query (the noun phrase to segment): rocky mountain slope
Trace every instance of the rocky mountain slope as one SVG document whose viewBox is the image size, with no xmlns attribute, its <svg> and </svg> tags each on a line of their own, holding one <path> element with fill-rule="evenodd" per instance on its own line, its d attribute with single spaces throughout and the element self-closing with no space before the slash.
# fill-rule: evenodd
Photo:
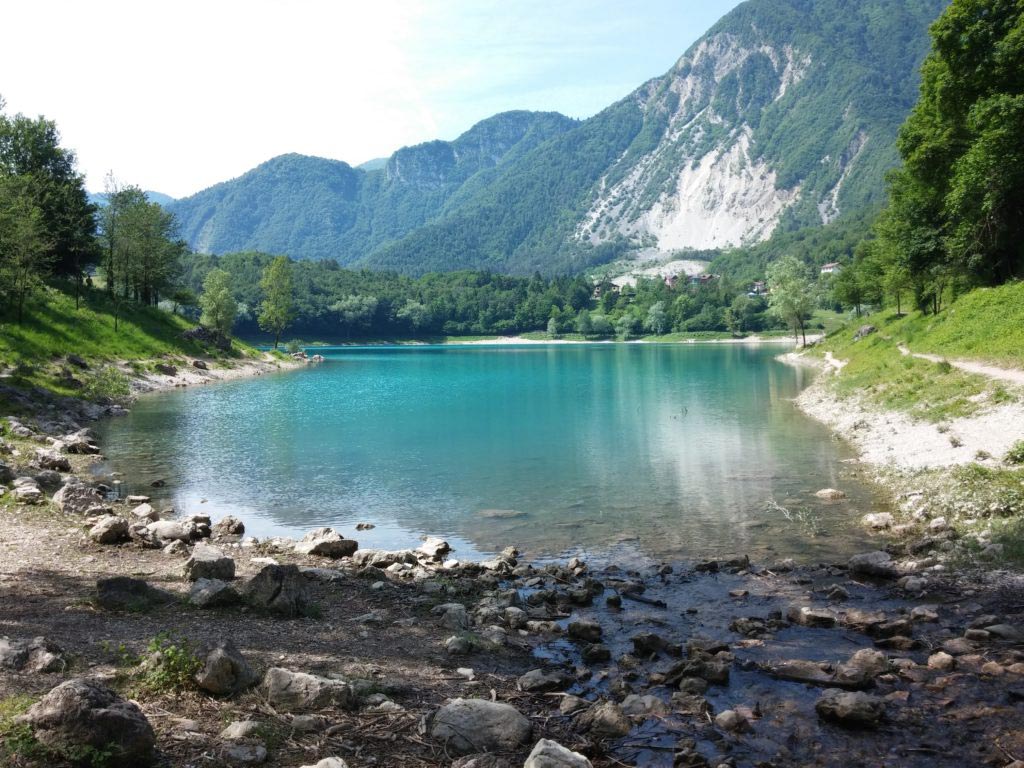
<svg viewBox="0 0 1024 768">
<path fill-rule="evenodd" d="M 641 247 L 664 251 L 717 249 L 760 242 L 777 233 L 862 215 L 882 201 L 884 172 L 896 163 L 895 134 L 917 96 L 918 68 L 928 48 L 927 28 L 947 0 L 749 0 L 724 17 L 665 74 L 588 120 L 577 122 L 553 113 L 509 112 L 483 121 L 453 142 L 434 142 L 399 150 L 377 169 L 355 169 L 337 161 L 291 156 L 276 158 L 243 176 L 172 204 L 188 241 L 203 252 L 255 249 L 414 273 L 470 267 L 517 273 L 579 271 Z"/>
</svg>

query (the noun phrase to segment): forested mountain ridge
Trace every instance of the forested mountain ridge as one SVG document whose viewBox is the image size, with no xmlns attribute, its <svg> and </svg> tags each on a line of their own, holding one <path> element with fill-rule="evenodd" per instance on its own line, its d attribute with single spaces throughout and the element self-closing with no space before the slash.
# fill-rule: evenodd
<svg viewBox="0 0 1024 768">
<path fill-rule="evenodd" d="M 578 272 L 637 247 L 710 250 L 757 243 L 775 234 L 828 223 L 880 207 L 884 194 L 883 174 L 898 162 L 894 138 L 917 96 L 918 69 L 929 47 L 927 28 L 946 5 L 946 0 L 749 0 L 724 17 L 663 76 L 656 78 L 592 118 L 580 122 L 552 113 L 507 112 L 479 123 L 453 142 L 433 142 L 402 149 L 369 171 L 336 161 L 288 156 L 277 158 L 240 177 L 170 205 L 182 225 L 182 234 L 197 250 L 213 253 L 252 249 L 417 274 L 429 271 L 480 268 L 518 274 Z"/>
</svg>

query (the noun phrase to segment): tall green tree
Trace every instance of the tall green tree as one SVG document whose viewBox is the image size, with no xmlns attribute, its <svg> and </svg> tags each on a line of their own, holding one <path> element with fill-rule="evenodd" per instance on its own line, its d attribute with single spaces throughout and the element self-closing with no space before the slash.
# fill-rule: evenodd
<svg viewBox="0 0 1024 768">
<path fill-rule="evenodd" d="M 201 324 L 217 331 L 227 338 L 230 338 L 238 308 L 238 304 L 232 292 L 231 277 L 229 273 L 221 269 L 213 269 L 207 275 L 203 283 L 203 291 L 198 302 L 202 312 L 200 320 Z"/>
<path fill-rule="evenodd" d="M 769 265 L 766 276 L 769 292 L 769 305 L 773 313 L 794 332 L 794 336 L 802 339 L 802 343 L 806 346 L 806 328 L 815 306 L 815 302 L 807 266 L 792 256 L 785 256 Z"/>
<path fill-rule="evenodd" d="M 47 238 L 43 211 L 36 205 L 31 191 L 23 178 L 15 177 L 0 177 L 0 291 L 15 309 L 18 323 L 23 321 L 25 303 L 30 294 L 43 285 L 43 279 L 50 267 L 52 247 Z"/>
<path fill-rule="evenodd" d="M 274 334 L 274 350 L 278 348 L 281 334 L 295 318 L 294 292 L 294 284 L 290 260 L 283 255 L 275 258 L 265 270 L 260 281 L 260 287 L 264 295 L 258 310 L 258 320 L 260 328 Z"/>
</svg>

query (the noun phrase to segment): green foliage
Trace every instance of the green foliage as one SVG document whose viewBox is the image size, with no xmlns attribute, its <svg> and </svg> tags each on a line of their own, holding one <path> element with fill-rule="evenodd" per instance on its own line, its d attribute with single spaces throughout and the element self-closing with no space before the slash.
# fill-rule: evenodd
<svg viewBox="0 0 1024 768">
<path fill-rule="evenodd" d="M 792 329 L 795 334 L 799 332 L 806 344 L 805 331 L 815 305 L 806 265 L 792 256 L 786 256 L 771 264 L 767 272 L 767 281 L 771 311 Z"/>
<path fill-rule="evenodd" d="M 261 328 L 274 334 L 274 348 L 277 348 L 281 334 L 294 319 L 294 287 L 290 262 L 287 257 L 276 257 L 265 270 L 260 281 L 260 287 L 264 295 L 259 310 L 259 324 Z"/>
<path fill-rule="evenodd" d="M 232 292 L 231 275 L 220 269 L 213 269 L 206 276 L 203 282 L 203 289 L 199 302 L 202 313 L 200 321 L 203 325 L 218 331 L 224 336 L 230 338 L 236 317 L 238 306 Z"/>
<path fill-rule="evenodd" d="M 202 662 L 191 643 L 185 638 L 175 637 L 166 632 L 161 632 L 150 641 L 143 656 L 139 660 L 141 666 L 140 683 L 148 691 L 154 693 L 165 693 L 185 690 L 194 687 L 193 676 L 202 668 Z"/>
<path fill-rule="evenodd" d="M 1019 440 L 1012 445 L 1007 451 L 1003 459 L 1007 464 L 1020 465 L 1024 464 L 1024 440 Z"/>
<path fill-rule="evenodd" d="M 131 387 L 129 377 L 112 364 L 98 368 L 87 378 L 82 394 L 88 399 L 99 402 L 112 402 L 124 405 L 131 399 Z"/>
</svg>

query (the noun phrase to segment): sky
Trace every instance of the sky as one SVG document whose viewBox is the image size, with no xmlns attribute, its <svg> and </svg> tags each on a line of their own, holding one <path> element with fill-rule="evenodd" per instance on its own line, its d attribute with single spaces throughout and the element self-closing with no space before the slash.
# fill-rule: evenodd
<svg viewBox="0 0 1024 768">
<path fill-rule="evenodd" d="M 455 138 L 481 119 L 510 109 L 553 110 L 577 118 L 589 117 L 668 68 L 738 0 L 468 0 L 180 0 L 174 3 L 102 0 L 34 0 L 5 7 L 4 39 L 0 49 L 0 92 L 10 113 L 41 114 L 57 122 L 65 145 L 75 150 L 89 190 L 101 191 L 109 171 L 120 182 L 181 197 L 236 176 L 276 155 L 291 152 L 341 159 L 354 165 L 424 141 Z"/>
</svg>

